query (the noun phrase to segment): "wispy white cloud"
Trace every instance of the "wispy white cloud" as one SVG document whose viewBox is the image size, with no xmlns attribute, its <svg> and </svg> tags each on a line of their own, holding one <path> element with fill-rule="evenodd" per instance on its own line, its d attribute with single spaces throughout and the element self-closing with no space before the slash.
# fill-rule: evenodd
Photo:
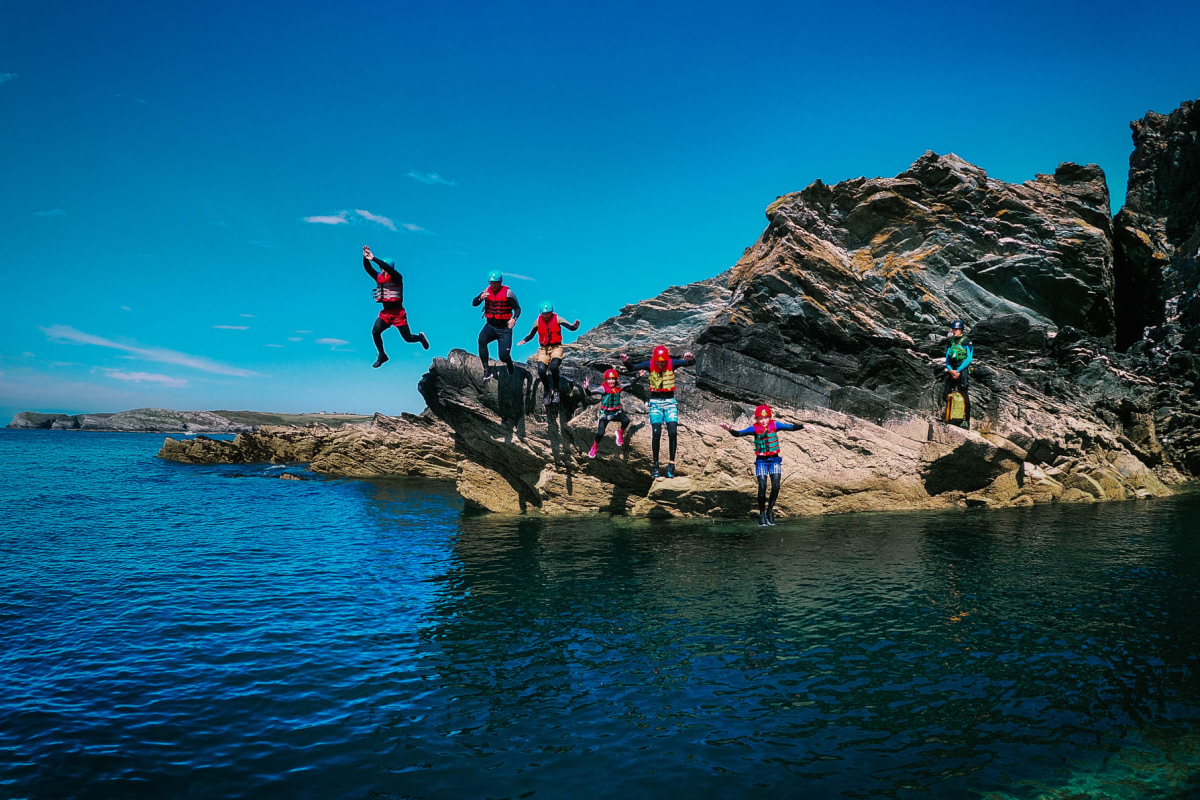
<svg viewBox="0 0 1200 800">
<path fill-rule="evenodd" d="M 122 305 L 121 307 L 120 305 L 120 309 L 126 311 L 132 311 L 132 309 L 128 306 Z"/>
<path fill-rule="evenodd" d="M 242 331 L 251 329 L 247 326 L 220 325 L 213 325 L 212 327 L 215 329 L 228 330 L 237 330 Z"/>
<path fill-rule="evenodd" d="M 314 332 L 311 330 L 296 330 L 295 333 L 306 334 L 310 334 Z"/>
<path fill-rule="evenodd" d="M 397 230 L 395 223 L 389 218 L 379 215 L 374 214 L 366 210 L 360 209 L 355 209 L 354 212 L 362 218 L 368 221 L 373 222 L 393 231 Z"/>
<path fill-rule="evenodd" d="M 172 388 L 185 388 L 188 384 L 187 379 L 168 376 L 159 374 L 140 372 L 127 372 L 105 368 L 104 373 L 107 377 L 119 380 L 140 383 L 153 383 Z"/>
<path fill-rule="evenodd" d="M 316 340 L 316 344 L 322 344 L 334 346 L 339 346 L 349 344 L 349 341 L 333 338 L 321 338 Z"/>
<path fill-rule="evenodd" d="M 239 316 L 243 318 L 257 318 L 257 315 L 249 314 L 240 314 Z"/>
<path fill-rule="evenodd" d="M 433 185 L 458 186 L 457 181 L 445 178 L 436 172 L 422 172 L 415 170 L 410 170 L 407 174 L 408 177 L 422 183 Z"/>
<path fill-rule="evenodd" d="M 531 277 L 509 272 L 504 272 L 505 277 L 509 277 L 521 280 L 530 281 L 536 281 L 536 279 Z"/>
<path fill-rule="evenodd" d="M 401 227 L 408 231 L 412 232 L 429 233 L 428 230 L 420 226 L 410 223 L 402 223 Z"/>
<path fill-rule="evenodd" d="M 304 217 L 303 220 L 308 223 L 332 225 L 348 224 L 349 220 L 344 216 L 345 212 L 335 215 L 320 215 Z"/>
<path fill-rule="evenodd" d="M 286 347 L 284 345 L 276 344 L 267 344 L 264 346 L 271 348 L 282 348 Z"/>
<path fill-rule="evenodd" d="M 0 74 L 0 84 L 2 84 L 12 80 L 18 77 L 17 73 L 5 72 Z"/>
<path fill-rule="evenodd" d="M 66 325 L 54 325 L 47 328 L 40 328 L 50 341 L 54 341 L 97 346 L 127 352 L 130 357 L 148 361 L 173 364 L 190 368 L 209 373 L 239 377 L 256 377 L 258 373 L 222 364 L 207 358 L 187 354 L 160 347 L 146 347 L 136 344 L 126 344 L 83 332 Z"/>
<path fill-rule="evenodd" d="M 291 342 L 302 342 L 304 338 L 300 337 L 288 337 L 287 340 Z"/>
<path fill-rule="evenodd" d="M 33 215 L 39 217 L 52 217 L 65 216 L 66 212 L 64 210 L 57 208 L 46 210 L 33 212 Z"/>
</svg>

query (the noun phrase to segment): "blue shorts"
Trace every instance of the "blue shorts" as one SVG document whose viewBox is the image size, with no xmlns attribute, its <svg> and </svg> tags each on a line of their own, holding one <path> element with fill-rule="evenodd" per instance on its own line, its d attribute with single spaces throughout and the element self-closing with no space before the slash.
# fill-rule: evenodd
<svg viewBox="0 0 1200 800">
<path fill-rule="evenodd" d="M 766 477 L 772 475 L 780 475 L 782 467 L 782 458 L 779 456 L 755 459 L 755 471 L 756 477 Z"/>
<path fill-rule="evenodd" d="M 652 425 L 667 423 L 676 423 L 678 420 L 678 413 L 677 402 L 675 398 L 668 399 L 650 399 L 648 404 L 649 412 L 649 420 Z"/>
</svg>

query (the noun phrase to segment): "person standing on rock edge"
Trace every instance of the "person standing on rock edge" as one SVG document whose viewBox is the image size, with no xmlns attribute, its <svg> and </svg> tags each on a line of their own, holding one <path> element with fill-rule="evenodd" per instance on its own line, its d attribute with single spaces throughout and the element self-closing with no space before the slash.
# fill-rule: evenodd
<svg viewBox="0 0 1200 800">
<path fill-rule="evenodd" d="M 650 392 L 649 415 L 652 432 L 652 446 L 653 464 L 651 474 L 653 478 L 659 477 L 659 461 L 661 434 L 664 423 L 667 427 L 669 442 L 669 459 L 666 478 L 675 478 L 675 459 L 677 447 L 677 432 L 678 410 L 675 395 L 675 379 L 674 370 L 679 367 L 691 366 L 696 363 L 692 352 L 686 352 L 682 359 L 671 357 L 666 346 L 658 346 L 653 349 L 651 360 L 630 366 L 628 354 L 621 353 L 621 359 L 627 370 L 646 371 L 649 375 Z"/>
<path fill-rule="evenodd" d="M 477 342 L 483 373 L 483 380 L 488 381 L 492 377 L 489 367 L 488 345 L 494 341 L 498 341 L 498 359 L 506 365 L 508 374 L 513 375 L 514 367 L 511 357 L 512 329 L 521 313 L 521 309 L 516 297 L 510 288 L 503 284 L 502 272 L 492 271 L 488 277 L 489 287 L 472 299 L 472 306 L 484 305 L 483 315 L 485 319 L 485 323 L 479 334 Z"/>
<path fill-rule="evenodd" d="M 630 422 L 629 416 L 622 408 L 621 393 L 631 388 L 636 382 L 637 378 L 632 382 L 621 382 L 617 369 L 610 369 L 605 371 L 602 385 L 594 389 L 590 387 L 590 379 L 586 377 L 583 383 L 583 390 L 588 396 L 601 396 L 598 426 L 594 441 L 586 456 L 595 458 L 598 446 L 604 435 L 608 423 L 615 421 L 620 424 L 615 437 L 617 447 L 624 447 L 625 432 Z"/>
<path fill-rule="evenodd" d="M 729 423 L 722 423 L 721 427 L 736 437 L 753 435 L 756 458 L 755 465 L 755 472 L 758 485 L 759 526 L 774 526 L 774 507 L 779 493 L 781 481 L 782 463 L 777 432 L 782 431 L 805 430 L 807 426 L 774 421 L 771 407 L 764 404 L 757 407 L 755 411 L 755 421 L 753 425 L 736 431 Z M 766 486 L 769 475 L 771 483 L 771 492 L 768 500 Z"/>
<path fill-rule="evenodd" d="M 558 389 L 563 356 L 562 331 L 564 327 L 571 331 L 577 331 L 580 325 L 580 320 L 576 320 L 572 323 L 556 314 L 552 303 L 544 302 L 531 330 L 517 345 L 523 345 L 537 335 L 539 339 L 539 348 L 536 355 L 538 375 L 544 386 L 543 404 L 547 406 L 560 400 Z"/>
<path fill-rule="evenodd" d="M 382 308 L 372 328 L 372 337 L 378 353 L 378 357 L 372 366 L 377 369 L 389 360 L 382 341 L 382 333 L 390 327 L 396 327 L 404 341 L 412 343 L 419 342 L 425 350 L 429 350 L 429 343 L 423 331 L 414 337 L 409 329 L 406 311 L 403 306 L 403 287 L 402 276 L 395 270 L 394 265 L 373 255 L 369 246 L 363 246 L 363 265 L 365 270 L 377 283 L 373 295 L 376 301 L 382 304 Z M 372 264 L 378 265 L 381 269 L 377 272 Z"/>
<path fill-rule="evenodd" d="M 959 319 L 951 324 L 950 338 L 945 355 L 945 379 L 943 397 L 948 397 L 953 391 L 959 391 L 963 397 L 964 405 L 964 417 L 960 426 L 969 430 L 970 424 L 969 374 L 973 359 L 973 344 L 965 335 L 964 323 Z"/>
</svg>

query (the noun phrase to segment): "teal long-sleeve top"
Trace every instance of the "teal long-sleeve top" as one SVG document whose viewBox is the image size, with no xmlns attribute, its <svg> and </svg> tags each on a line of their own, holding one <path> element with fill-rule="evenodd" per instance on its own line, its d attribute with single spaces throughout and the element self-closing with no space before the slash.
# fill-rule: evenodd
<svg viewBox="0 0 1200 800">
<path fill-rule="evenodd" d="M 972 343 L 964 337 L 956 339 L 952 339 L 947 348 L 945 357 L 946 363 L 946 371 L 955 370 L 961 372 L 966 371 L 972 362 L 974 353 Z M 951 353 L 957 347 L 961 347 L 966 353 L 965 358 L 958 362 L 957 366 L 953 366 L 953 361 Z"/>
</svg>

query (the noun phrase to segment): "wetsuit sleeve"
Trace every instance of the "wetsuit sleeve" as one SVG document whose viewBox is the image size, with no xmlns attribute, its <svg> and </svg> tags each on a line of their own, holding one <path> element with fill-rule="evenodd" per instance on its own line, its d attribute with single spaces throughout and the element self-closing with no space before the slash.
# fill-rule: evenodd
<svg viewBox="0 0 1200 800">
<path fill-rule="evenodd" d="M 363 259 L 363 265 L 364 269 L 367 273 L 373 279 L 377 279 L 378 273 L 372 266 L 371 261 L 364 256 Z"/>
<path fill-rule="evenodd" d="M 950 351 L 952 344 L 947 346 L 944 356 L 944 368 L 947 373 L 951 370 L 950 361 Z"/>
<path fill-rule="evenodd" d="M 969 342 L 963 344 L 967 352 L 967 357 L 958 368 L 958 371 L 965 372 L 970 365 L 973 359 L 973 345 Z"/>
<path fill-rule="evenodd" d="M 629 364 L 625 367 L 627 371 L 637 372 L 639 370 L 648 370 L 651 362 L 649 360 L 634 364 Z"/>
<path fill-rule="evenodd" d="M 386 262 L 377 257 L 372 259 L 375 264 L 378 265 L 383 272 L 387 273 L 392 282 L 402 289 L 402 277 L 398 271 Z"/>
<path fill-rule="evenodd" d="M 686 359 L 671 357 L 671 370 L 681 367 L 694 366 L 696 362 L 695 359 Z"/>
<path fill-rule="evenodd" d="M 508 292 L 510 300 L 511 298 L 513 319 L 519 319 L 521 312 L 521 308 L 515 294 L 510 288 Z"/>
<path fill-rule="evenodd" d="M 797 426 L 795 424 L 776 421 L 775 425 L 777 430 L 784 431 L 792 431 L 797 430 Z"/>
<path fill-rule="evenodd" d="M 478 293 L 472 297 L 472 306 L 475 307 L 479 306 L 483 301 L 481 294 L 482 293 Z"/>
<path fill-rule="evenodd" d="M 595 396 L 599 395 L 603 393 L 602 387 L 589 385 L 586 390 L 586 394 L 590 396 Z"/>
<path fill-rule="evenodd" d="M 755 432 L 753 426 L 751 426 L 738 430 L 730 430 L 730 434 L 734 436 L 742 436 L 751 435 Z"/>
<path fill-rule="evenodd" d="M 577 331 L 580 326 L 577 324 L 573 324 L 562 317 L 560 315 L 558 318 L 561 326 L 571 331 Z"/>
<path fill-rule="evenodd" d="M 528 334 L 521 340 L 522 342 L 530 340 L 537 334 L 537 326 L 536 321 L 533 326 L 530 330 Z"/>
</svg>

